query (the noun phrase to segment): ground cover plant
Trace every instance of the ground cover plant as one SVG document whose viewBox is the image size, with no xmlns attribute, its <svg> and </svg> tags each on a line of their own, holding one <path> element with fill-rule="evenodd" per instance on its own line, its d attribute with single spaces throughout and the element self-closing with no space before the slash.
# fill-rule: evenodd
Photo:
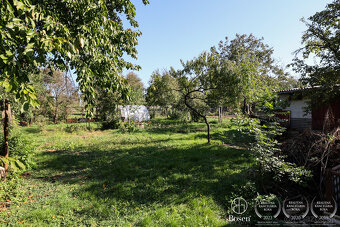
<svg viewBox="0 0 340 227">
<path fill-rule="evenodd" d="M 248 150 L 243 148 L 249 138 L 243 140 L 231 139 L 226 142 L 217 139 L 225 134 L 234 135 L 230 138 L 241 138 L 239 132 L 232 127 L 225 127 L 229 123 L 218 124 L 212 121 L 212 144 L 206 144 L 204 123 L 184 123 L 179 121 L 163 120 L 157 119 L 136 130 L 130 132 L 119 130 L 99 130 L 100 125 L 92 125 L 91 131 L 79 125 L 76 130 L 71 130 L 69 125 L 51 125 L 41 128 L 34 126 L 21 129 L 31 138 L 36 148 L 34 157 L 36 168 L 20 177 L 19 187 L 21 194 L 10 206 L 0 209 L 0 223 L 9 225 L 19 223 L 38 226 L 50 225 L 105 226 L 109 225 L 128 226 L 147 226 L 151 225 L 166 226 L 222 226 L 227 224 L 227 215 L 230 208 L 230 200 L 238 196 L 250 199 L 256 197 L 256 189 L 252 173 L 254 161 Z"/>
</svg>

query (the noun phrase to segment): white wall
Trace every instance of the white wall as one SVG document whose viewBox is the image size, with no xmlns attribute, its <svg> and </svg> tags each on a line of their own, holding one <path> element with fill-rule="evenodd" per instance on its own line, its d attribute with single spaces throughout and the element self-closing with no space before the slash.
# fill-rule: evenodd
<svg viewBox="0 0 340 227">
<path fill-rule="evenodd" d="M 290 110 L 291 112 L 291 118 L 302 118 L 311 119 L 312 117 L 310 113 L 309 112 L 306 116 L 305 114 L 304 107 L 307 107 L 307 103 L 306 102 L 310 100 L 293 100 L 291 101 L 290 102 L 290 106 L 285 108 L 285 110 Z"/>
</svg>

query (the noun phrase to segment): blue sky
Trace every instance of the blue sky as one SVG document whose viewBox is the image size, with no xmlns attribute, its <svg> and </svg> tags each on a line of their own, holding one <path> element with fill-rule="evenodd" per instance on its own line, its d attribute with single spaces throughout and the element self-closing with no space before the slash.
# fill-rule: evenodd
<svg viewBox="0 0 340 227">
<path fill-rule="evenodd" d="M 141 0 L 133 0 L 136 6 L 137 12 L 136 18 L 140 25 L 139 30 L 144 34 L 139 38 L 138 53 L 138 61 L 131 61 L 140 65 L 142 69 L 136 72 L 147 88 L 151 74 L 154 70 L 168 68 L 172 66 L 176 68 L 180 68 L 180 59 L 188 60 L 199 55 L 202 51 L 207 50 L 216 45 L 227 36 L 232 39 L 236 33 L 243 34 L 248 34 L 252 33 L 257 37 L 263 37 L 265 43 L 274 48 L 274 58 L 283 65 L 289 64 L 293 57 L 292 52 L 301 47 L 301 36 L 306 27 L 300 20 L 303 17 L 307 18 L 316 12 L 324 9 L 327 3 L 332 1 L 320 0 L 204 0 L 150 0 L 150 4 L 146 6 L 141 3 Z"/>
</svg>

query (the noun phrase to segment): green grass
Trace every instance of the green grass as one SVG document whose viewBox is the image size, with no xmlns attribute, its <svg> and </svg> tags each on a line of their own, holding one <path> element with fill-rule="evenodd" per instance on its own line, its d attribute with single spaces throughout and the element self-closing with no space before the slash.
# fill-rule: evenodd
<svg viewBox="0 0 340 227">
<path fill-rule="evenodd" d="M 214 141 L 210 145 L 206 144 L 205 125 L 200 123 L 190 124 L 165 120 L 155 120 L 151 125 L 132 133 L 122 133 L 118 130 L 108 130 L 104 131 L 94 130 L 99 127 L 92 123 L 92 131 L 86 131 L 82 125 L 67 131 L 67 125 L 53 125 L 42 128 L 36 127 L 22 128 L 30 137 L 37 148 L 35 156 L 37 167 L 21 180 L 20 191 L 24 193 L 24 198 L 13 204 L 7 209 L 0 212 L 0 223 L 14 224 L 19 223 L 37 226 L 55 225 L 78 226 L 222 226 L 227 224 L 226 220 L 230 205 L 230 200 L 237 196 L 251 197 L 255 191 L 253 182 L 249 179 L 250 171 L 254 161 L 247 150 L 235 148 L 229 144 L 244 146 L 249 138 L 240 139 L 239 133 L 232 128 L 226 127 L 227 123 L 220 125 L 213 122 L 212 127 Z M 226 139 L 226 135 L 234 135 L 235 139 Z"/>
</svg>

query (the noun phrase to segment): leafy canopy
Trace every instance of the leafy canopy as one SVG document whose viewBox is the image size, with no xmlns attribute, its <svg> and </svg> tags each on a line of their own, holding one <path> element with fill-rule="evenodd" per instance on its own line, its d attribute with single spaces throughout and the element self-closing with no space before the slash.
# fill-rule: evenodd
<svg viewBox="0 0 340 227">
<path fill-rule="evenodd" d="M 40 0 L 3 0 L 0 9 L 0 81 L 5 90 L 16 94 L 17 99 L 21 99 L 34 106 L 39 105 L 32 85 L 30 85 L 29 75 L 38 72 L 39 68 L 45 67 L 56 68 L 63 70 L 73 69 L 77 75 L 77 81 L 89 108 L 93 105 L 95 97 L 95 87 L 100 86 L 106 91 L 118 91 L 122 93 L 127 93 L 125 79 L 120 76 L 122 69 L 136 69 L 140 67 L 123 60 L 124 53 L 136 59 L 137 38 L 141 33 L 132 29 L 139 26 L 135 19 L 135 6 L 128 0 Z M 126 29 L 122 19 L 124 15 L 130 24 Z M 148 4 L 148 0 L 142 0 L 144 4 Z"/>
<path fill-rule="evenodd" d="M 328 102 L 335 97 L 340 94 L 338 85 L 340 84 L 340 0 L 334 0 L 333 2 L 327 5 L 325 10 L 318 12 L 307 19 L 309 20 L 302 19 L 307 28 L 302 37 L 302 41 L 303 47 L 295 52 L 297 54 L 293 64 L 294 70 L 302 75 L 302 82 L 307 85 L 312 86 L 322 86 L 317 91 L 313 91 L 313 96 L 319 96 L 316 98 L 320 101 Z M 313 58 L 313 64 L 310 63 L 311 58 Z M 302 56 L 298 56 L 298 54 L 302 54 Z"/>
<path fill-rule="evenodd" d="M 171 75 L 170 71 L 165 70 L 162 72 L 158 71 L 160 70 L 156 70 L 152 73 L 149 85 L 147 89 L 146 98 L 148 105 L 158 105 L 163 107 L 168 106 L 176 105 L 177 104 L 179 100 L 178 85 L 176 78 Z"/>
</svg>

